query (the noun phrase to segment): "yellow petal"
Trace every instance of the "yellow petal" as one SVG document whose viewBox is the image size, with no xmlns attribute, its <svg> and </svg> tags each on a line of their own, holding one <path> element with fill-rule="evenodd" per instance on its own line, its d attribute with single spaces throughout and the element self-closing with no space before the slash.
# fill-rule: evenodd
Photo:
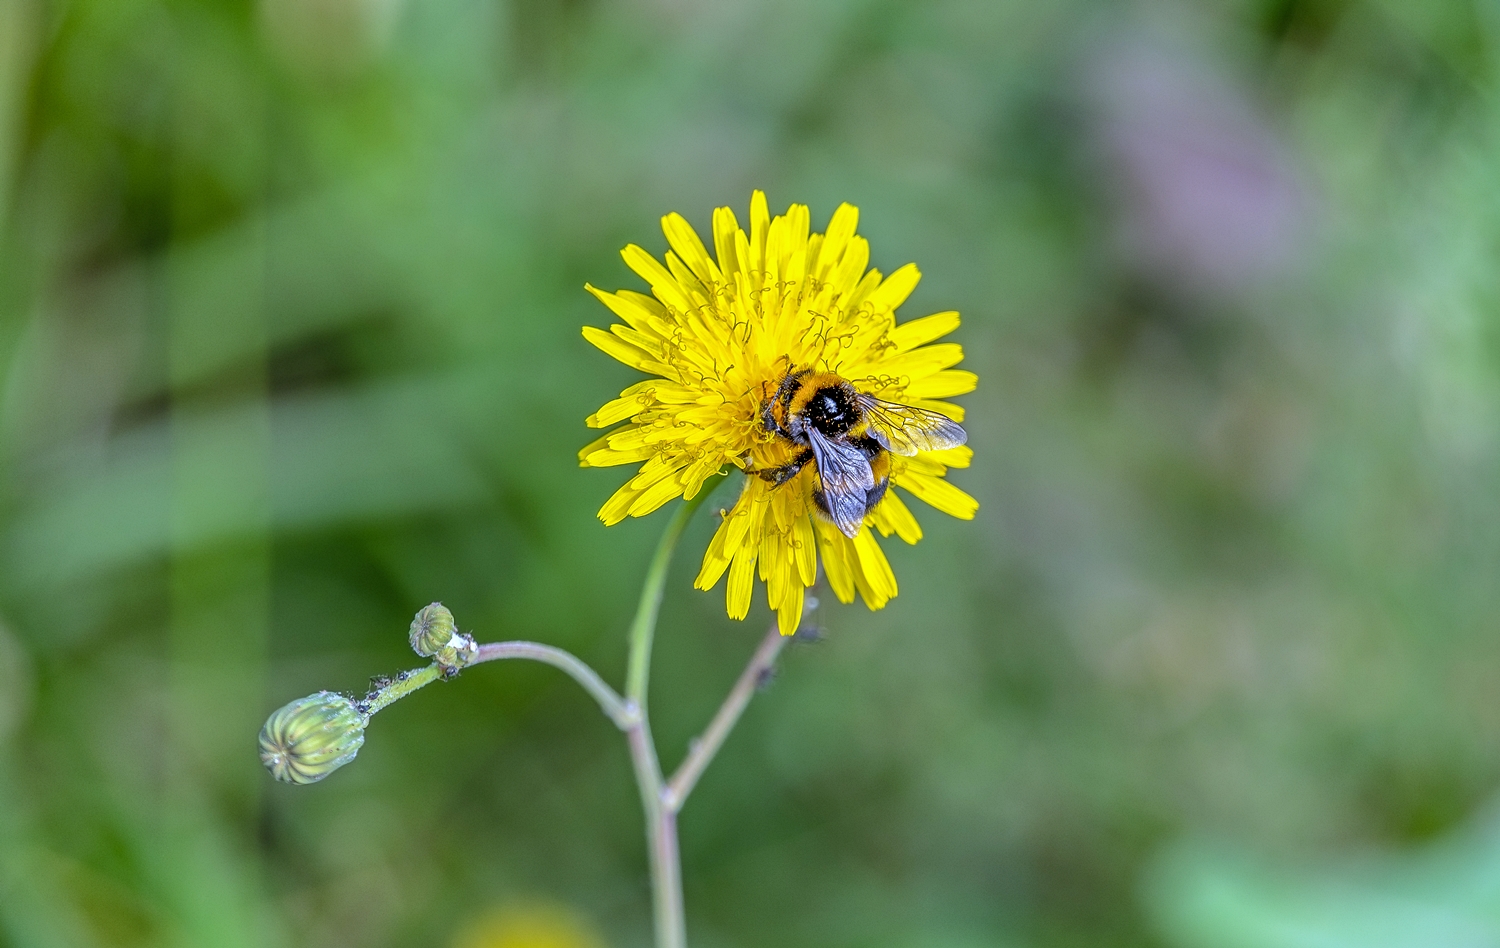
<svg viewBox="0 0 1500 948">
<path fill-rule="evenodd" d="M 847 604 L 853 601 L 855 589 L 851 559 L 852 551 L 848 538 L 831 525 L 821 520 L 814 520 L 813 525 L 818 538 L 825 574 L 834 593 L 840 601 Z"/>
<path fill-rule="evenodd" d="M 792 567 L 786 543 L 782 534 L 773 529 L 762 532 L 759 555 L 759 576 L 766 583 L 768 602 L 774 608 L 781 603 L 786 589 Z"/>
<path fill-rule="evenodd" d="M 709 257 L 705 248 L 695 230 L 682 215 L 674 212 L 661 219 L 663 231 L 672 249 L 689 268 L 696 277 L 705 285 L 720 282 L 720 273 Z"/>
<path fill-rule="evenodd" d="M 839 264 L 857 227 L 859 213 L 857 208 L 847 203 L 843 203 L 836 210 L 832 216 L 810 272 L 822 279 Z"/>
<path fill-rule="evenodd" d="M 770 226 L 770 217 L 764 192 L 757 190 L 752 193 L 750 212 L 750 222 L 748 255 L 739 257 L 743 261 L 748 261 L 749 266 L 745 268 L 752 275 L 752 286 L 757 289 L 763 284 L 763 275 L 766 269 L 766 254 L 767 236 Z"/>
<path fill-rule="evenodd" d="M 752 295 L 760 289 L 764 272 L 758 265 L 746 266 L 745 262 L 754 260 L 754 251 L 749 242 L 749 237 L 743 229 L 734 233 L 735 254 L 742 264 L 742 269 L 737 272 L 735 283 L 737 301 L 744 305 L 748 305 Z M 758 296 L 754 301 L 754 306 L 759 307 Z"/>
<path fill-rule="evenodd" d="M 736 250 L 736 235 L 743 236 L 733 211 L 728 206 L 715 209 L 713 217 L 713 231 L 719 269 L 727 284 L 733 285 L 732 275 L 744 269 Z"/>
<path fill-rule="evenodd" d="M 881 283 L 882 275 L 878 269 L 870 269 L 860 277 L 852 290 L 847 293 L 843 303 L 844 312 L 853 314 L 862 311 L 865 302 Z M 843 271 L 842 264 L 839 272 Z"/>
<path fill-rule="evenodd" d="M 783 248 L 788 241 L 786 234 L 789 225 L 786 217 L 782 215 L 772 219 L 768 225 L 764 255 L 764 285 L 774 287 L 782 278 Z"/>
<path fill-rule="evenodd" d="M 656 510 L 669 501 L 683 494 L 683 488 L 675 470 L 641 492 L 629 508 L 629 515 L 635 517 L 644 516 Z"/>
<path fill-rule="evenodd" d="M 622 392 L 620 397 L 605 404 L 597 412 L 586 419 L 586 423 L 589 427 L 598 428 L 608 427 L 635 415 L 649 406 L 654 400 L 651 394 L 658 381 L 647 380 L 631 386 Z"/>
<path fill-rule="evenodd" d="M 624 249 L 621 255 L 628 267 L 648 283 L 656 297 L 663 303 L 680 311 L 684 311 L 691 308 L 691 302 L 667 269 L 646 251 L 637 245 L 631 244 Z"/>
<path fill-rule="evenodd" d="M 957 422 L 963 423 L 966 413 L 963 407 L 950 402 L 940 400 L 920 398 L 911 398 L 905 404 L 942 414 Z"/>
<path fill-rule="evenodd" d="M 743 544 L 734 550 L 726 591 L 726 609 L 730 619 L 743 620 L 748 613 L 750 604 L 757 556 L 755 544 Z"/>
<path fill-rule="evenodd" d="M 826 235 L 818 233 L 811 233 L 808 238 L 806 254 L 808 263 L 808 272 L 814 277 L 806 293 L 810 294 L 820 290 L 818 276 L 815 266 L 820 259 Z"/>
<path fill-rule="evenodd" d="M 889 335 L 889 339 L 896 347 L 896 352 L 905 352 L 947 335 L 960 326 L 960 314 L 955 311 L 948 311 L 927 316 L 898 325 Z"/>
<path fill-rule="evenodd" d="M 792 204 L 783 218 L 786 222 L 777 263 L 781 279 L 791 282 L 800 280 L 806 274 L 807 250 L 810 228 L 810 212 L 808 206 L 801 204 Z"/>
<path fill-rule="evenodd" d="M 800 624 L 803 612 L 805 599 L 803 588 L 799 586 L 793 594 L 788 596 L 777 609 L 777 622 L 781 635 L 788 636 L 795 634 Z"/>
<path fill-rule="evenodd" d="M 648 445 L 640 445 L 627 449 L 619 449 L 608 445 L 611 440 L 621 436 L 621 432 L 631 430 L 627 428 L 614 431 L 597 440 L 584 448 L 581 454 L 581 467 L 607 467 L 644 461 L 653 456 L 655 449 Z"/>
<path fill-rule="evenodd" d="M 872 520 L 881 531 L 882 535 L 888 536 L 893 532 L 908 544 L 914 544 L 920 540 L 923 534 L 919 524 L 909 509 L 895 492 L 889 490 L 873 512 Z"/>
<path fill-rule="evenodd" d="M 578 455 L 580 467 L 588 467 L 592 466 L 588 460 L 589 455 L 597 451 L 605 449 L 610 435 L 606 434 L 595 440 L 579 450 Z"/>
<path fill-rule="evenodd" d="M 706 551 L 698 574 L 694 581 L 694 587 L 701 590 L 707 590 L 713 587 L 728 567 L 736 548 L 726 545 L 729 521 L 726 517 L 720 523 Z"/>
<path fill-rule="evenodd" d="M 919 472 L 907 470 L 894 482 L 931 506 L 958 519 L 972 520 L 979 506 L 977 501 L 969 495 L 942 478 Z"/>
<path fill-rule="evenodd" d="M 899 307 L 915 288 L 920 279 L 920 272 L 914 264 L 907 264 L 893 273 L 866 297 L 874 311 L 893 310 Z"/>
<path fill-rule="evenodd" d="M 829 275 L 828 280 L 835 292 L 842 296 L 848 296 L 860 286 L 869 262 L 869 244 L 863 237 L 855 236 L 850 238 L 842 257 L 833 271 Z M 844 312 L 853 312 L 858 304 L 845 301 Z M 879 275 L 877 271 L 868 289 L 873 289 L 878 283 Z"/>
<path fill-rule="evenodd" d="M 954 343 L 940 343 L 922 347 L 913 351 L 881 361 L 878 366 L 882 373 L 894 376 L 903 376 L 913 380 L 924 378 L 944 369 L 948 369 L 962 361 L 963 355 L 962 347 Z"/>
<path fill-rule="evenodd" d="M 642 299 L 657 302 L 648 297 L 628 291 L 613 293 L 600 290 L 586 283 L 585 289 L 606 305 L 615 314 L 636 330 L 662 333 L 668 328 L 660 313 L 642 303 Z M 660 304 L 656 302 L 656 308 L 660 309 Z"/>
<path fill-rule="evenodd" d="M 714 456 L 701 459 L 692 463 L 681 477 L 684 499 L 691 499 L 695 497 L 708 479 L 721 472 L 724 465 L 721 458 Z"/>
<path fill-rule="evenodd" d="M 696 588 L 707 590 L 715 584 L 738 550 L 745 542 L 762 509 L 755 503 L 756 493 L 754 486 L 758 479 L 752 479 L 720 524 L 705 556 L 704 563 L 694 584 Z"/>
<path fill-rule="evenodd" d="M 934 461 L 948 468 L 969 468 L 973 453 L 972 449 L 965 445 L 956 447 L 938 451 L 924 452 L 921 457 Z"/>
<path fill-rule="evenodd" d="M 613 334 L 587 325 L 582 331 L 585 339 L 607 354 L 626 365 L 649 374 L 662 375 L 675 378 L 676 373 L 657 359 L 655 355 L 644 351 Z"/>
<path fill-rule="evenodd" d="M 813 529 L 811 516 L 805 513 L 792 523 L 792 540 L 795 564 L 803 587 L 812 586 L 816 579 L 817 545 Z"/>
<path fill-rule="evenodd" d="M 693 582 L 694 588 L 702 590 L 712 589 L 729 565 L 732 553 L 726 553 L 724 547 L 726 521 L 721 521 L 708 547 L 705 551 L 699 573 Z"/>
<path fill-rule="evenodd" d="M 596 515 L 607 526 L 612 526 L 624 520 L 628 513 L 629 508 L 638 494 L 637 490 L 628 483 L 619 488 L 609 499 Z"/>
<path fill-rule="evenodd" d="M 940 399 L 972 392 L 977 386 L 977 374 L 963 370 L 946 369 L 913 382 L 906 388 L 905 395 L 910 398 L 923 399 Z"/>
<path fill-rule="evenodd" d="M 856 583 L 868 607 L 874 610 L 881 608 L 897 594 L 897 584 L 889 563 L 874 536 L 868 529 L 862 529 L 852 540 L 857 563 L 855 571 Z"/>
<path fill-rule="evenodd" d="M 711 295 L 701 280 L 681 259 L 674 251 L 668 251 L 664 256 L 666 263 L 675 283 L 689 299 L 691 304 L 684 312 L 690 312 L 708 301 Z"/>
<path fill-rule="evenodd" d="M 614 295 L 616 300 L 631 307 L 637 314 L 644 313 L 650 318 L 646 326 L 635 328 L 649 329 L 666 335 L 672 328 L 672 320 L 664 305 L 654 296 L 627 289 L 620 289 Z"/>
</svg>

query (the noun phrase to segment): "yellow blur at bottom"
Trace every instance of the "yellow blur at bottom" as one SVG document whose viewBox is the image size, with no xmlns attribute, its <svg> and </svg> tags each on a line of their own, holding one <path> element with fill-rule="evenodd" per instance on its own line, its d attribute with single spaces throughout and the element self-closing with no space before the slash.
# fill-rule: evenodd
<svg viewBox="0 0 1500 948">
<path fill-rule="evenodd" d="M 580 917 L 563 906 L 549 905 L 532 905 L 497 909 L 483 915 L 461 928 L 452 942 L 453 948 L 607 948 L 603 939 Z"/>
</svg>

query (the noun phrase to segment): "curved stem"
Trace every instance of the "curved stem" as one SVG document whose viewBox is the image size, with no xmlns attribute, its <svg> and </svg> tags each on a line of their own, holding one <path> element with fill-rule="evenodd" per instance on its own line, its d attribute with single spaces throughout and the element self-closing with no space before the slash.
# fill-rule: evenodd
<svg viewBox="0 0 1500 948">
<path fill-rule="evenodd" d="M 528 641 L 510 641 L 479 645 L 474 664 L 490 661 L 519 658 L 533 660 L 551 665 L 567 673 L 596 700 L 605 714 L 622 730 L 627 730 L 639 723 L 639 714 L 585 662 L 563 649 Z"/>
<path fill-rule="evenodd" d="M 679 811 L 698 780 L 736 724 L 757 689 L 763 685 L 787 639 L 774 622 L 734 686 L 702 735 L 692 743 L 690 752 L 665 786 L 662 796 L 664 806 L 673 813 Z"/>
<path fill-rule="evenodd" d="M 504 659 L 527 659 L 551 665 L 567 673 L 596 700 L 605 714 L 622 730 L 627 730 L 639 724 L 639 714 L 585 662 L 563 649 L 528 641 L 510 641 L 479 645 L 476 658 L 469 665 Z M 365 715 L 372 715 L 413 692 L 445 677 L 444 668 L 435 662 L 429 666 L 404 672 L 390 679 L 384 679 L 358 704 Z"/>
</svg>

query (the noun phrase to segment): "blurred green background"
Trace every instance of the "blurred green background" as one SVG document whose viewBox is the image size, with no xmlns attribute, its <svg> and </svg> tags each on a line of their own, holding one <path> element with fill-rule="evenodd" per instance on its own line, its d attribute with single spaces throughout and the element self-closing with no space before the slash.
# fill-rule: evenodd
<svg viewBox="0 0 1500 948">
<path fill-rule="evenodd" d="M 630 240 L 660 253 L 659 216 L 677 209 L 703 230 L 715 205 L 807 202 L 819 227 L 841 200 L 857 204 L 879 268 L 917 261 L 927 276 L 902 316 L 955 308 L 979 391 L 966 399 L 975 463 L 953 479 L 984 504 L 973 524 L 918 510 L 928 538 L 915 549 L 887 541 L 903 592 L 884 612 L 825 605 L 822 642 L 794 648 L 705 778 L 682 820 L 689 931 L 695 945 L 932 948 L 1482 948 L 1500 943 L 1500 5 L 1490 0 L 1211 0 L 1207 2 L 916 0 L 0 0 L 0 943 L 26 948 L 89 946 L 646 946 L 650 934 L 642 820 L 623 741 L 576 688 L 551 669 L 514 662 L 477 669 L 380 714 L 358 762 L 311 789 L 273 785 L 256 760 L 254 737 L 266 713 L 293 697 L 413 666 L 404 629 L 418 607 L 441 598 L 481 640 L 530 637 L 572 649 L 620 681 L 625 627 L 663 515 L 605 530 L 593 516 L 626 472 L 577 468 L 585 416 L 635 378 L 578 335 L 610 318 L 581 285 L 642 288 L 616 254 Z M 706 720 L 767 624 L 763 600 L 743 625 L 689 585 L 710 526 L 692 526 L 668 586 L 653 686 L 657 739 L 670 766 Z"/>
</svg>

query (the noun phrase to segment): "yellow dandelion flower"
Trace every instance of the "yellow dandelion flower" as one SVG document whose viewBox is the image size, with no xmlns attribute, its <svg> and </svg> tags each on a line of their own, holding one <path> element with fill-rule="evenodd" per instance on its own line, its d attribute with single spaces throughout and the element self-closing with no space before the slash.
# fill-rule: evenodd
<svg viewBox="0 0 1500 948">
<path fill-rule="evenodd" d="M 868 242 L 855 234 L 858 209 L 843 203 L 823 233 L 811 233 L 808 207 L 794 204 L 782 215 L 771 219 L 763 192 L 752 195 L 748 233 L 727 206 L 713 212 L 714 259 L 683 216 L 673 213 L 662 220 L 669 249 L 663 264 L 637 245 L 626 246 L 622 258 L 650 286 L 651 295 L 586 287 L 622 321 L 605 330 L 585 326 L 583 336 L 608 355 L 652 377 L 629 387 L 586 421 L 592 427 L 614 429 L 579 452 L 583 466 L 641 465 L 598 513 L 606 525 L 650 513 L 675 497 L 694 498 L 708 479 L 732 465 L 750 476 L 710 543 L 695 585 L 710 590 L 727 571 L 727 612 L 738 620 L 747 615 L 757 572 L 785 635 L 800 624 L 805 589 L 814 583 L 819 555 L 831 589 L 846 604 L 858 593 L 872 610 L 898 594 L 895 576 L 871 529 L 913 544 L 923 535 L 916 519 L 891 484 L 949 515 L 971 520 L 979 504 L 944 478 L 949 468 L 967 467 L 972 456 L 959 426 L 964 410 L 944 399 L 973 391 L 978 377 L 959 368 L 961 346 L 934 342 L 959 327 L 959 313 L 944 312 L 897 324 L 895 311 L 915 288 L 920 272 L 910 263 L 886 277 L 870 268 Z"/>
<path fill-rule="evenodd" d="M 606 948 L 603 939 L 577 914 L 563 906 L 541 903 L 528 906 L 495 910 L 485 914 L 467 924 L 457 933 L 453 942 L 454 948 Z"/>
</svg>

